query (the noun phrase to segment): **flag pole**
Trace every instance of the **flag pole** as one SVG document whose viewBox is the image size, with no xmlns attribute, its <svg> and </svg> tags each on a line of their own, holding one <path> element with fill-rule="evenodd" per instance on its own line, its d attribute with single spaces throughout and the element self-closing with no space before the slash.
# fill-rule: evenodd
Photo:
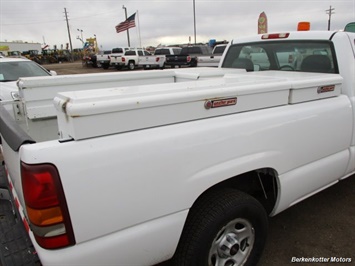
<svg viewBox="0 0 355 266">
<path fill-rule="evenodd" d="M 139 38 L 140 48 L 142 48 L 141 39 L 140 26 L 140 22 L 138 10 L 136 11 L 138 22 L 138 30 Z"/>
<path fill-rule="evenodd" d="M 127 33 L 128 47 L 130 47 L 130 40 L 129 33 L 129 29 L 127 29 Z M 127 10 L 125 6 L 123 5 L 122 7 L 125 11 L 125 18 L 127 21 Z"/>
<path fill-rule="evenodd" d="M 196 46 L 196 19 L 195 4 L 195 0 L 193 0 L 193 10 L 194 24 L 194 40 Z"/>
</svg>

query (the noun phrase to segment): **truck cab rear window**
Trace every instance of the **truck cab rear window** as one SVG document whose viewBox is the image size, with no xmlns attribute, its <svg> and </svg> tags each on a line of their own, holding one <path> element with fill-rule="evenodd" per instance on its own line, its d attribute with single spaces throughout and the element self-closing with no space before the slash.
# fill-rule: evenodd
<svg viewBox="0 0 355 266">
<path fill-rule="evenodd" d="M 313 72 L 324 73 L 338 73 L 338 69 L 335 58 L 334 50 L 331 42 L 327 41 L 311 41 L 307 42 L 301 41 L 288 41 L 286 46 L 284 42 L 276 42 L 251 43 L 247 44 L 236 44 L 231 46 L 224 60 L 222 67 L 231 68 L 243 68 L 249 71 L 280 70 L 285 71 Z"/>
</svg>

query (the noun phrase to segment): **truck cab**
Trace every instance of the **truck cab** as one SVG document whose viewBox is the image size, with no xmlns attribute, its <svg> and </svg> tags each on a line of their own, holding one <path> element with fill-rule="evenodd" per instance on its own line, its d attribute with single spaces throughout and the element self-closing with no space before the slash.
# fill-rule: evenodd
<svg viewBox="0 0 355 266">
<path fill-rule="evenodd" d="M 207 56 L 201 56 L 197 57 L 197 66 L 200 67 L 218 67 L 220 60 L 221 59 L 226 47 L 227 47 L 227 44 L 217 44 L 214 48 L 213 47 L 212 54 Z"/>
<path fill-rule="evenodd" d="M 187 46 L 183 47 L 179 55 L 166 55 L 166 65 L 172 67 L 182 67 L 180 66 L 196 67 L 198 62 L 198 56 L 206 56 L 211 54 L 212 50 L 212 48 L 206 45 L 190 45 L 192 46 Z"/>
</svg>

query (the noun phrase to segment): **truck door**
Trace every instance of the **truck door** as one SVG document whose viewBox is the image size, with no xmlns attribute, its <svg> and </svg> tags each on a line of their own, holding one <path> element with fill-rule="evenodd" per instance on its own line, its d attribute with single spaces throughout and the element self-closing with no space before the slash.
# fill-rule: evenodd
<svg viewBox="0 0 355 266">
<path fill-rule="evenodd" d="M 355 34 L 353 33 L 338 32 L 332 36 L 332 40 L 334 44 L 336 51 L 339 70 L 340 75 L 344 78 L 343 82 L 342 93 L 348 95 L 350 99 L 353 113 L 353 118 L 351 122 L 353 126 L 353 134 L 351 143 L 350 152 L 351 156 L 349 166 L 347 172 L 349 174 L 355 171 L 355 75 L 354 77 L 355 69 Z"/>
</svg>

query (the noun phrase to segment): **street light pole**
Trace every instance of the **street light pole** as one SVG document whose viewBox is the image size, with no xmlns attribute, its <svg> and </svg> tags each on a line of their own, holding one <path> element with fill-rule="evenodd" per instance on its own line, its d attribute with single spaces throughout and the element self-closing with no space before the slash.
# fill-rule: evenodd
<svg viewBox="0 0 355 266">
<path fill-rule="evenodd" d="M 83 36 L 83 30 L 81 29 L 77 29 L 77 31 L 81 32 L 81 40 L 84 46 L 85 41 L 84 43 Z"/>
<path fill-rule="evenodd" d="M 193 9 L 194 23 L 194 40 L 196 46 L 196 21 L 195 6 L 195 0 L 193 0 Z"/>
<path fill-rule="evenodd" d="M 95 52 L 98 53 L 99 52 L 99 48 L 97 40 L 97 38 L 96 34 L 94 34 L 95 42 Z"/>
<path fill-rule="evenodd" d="M 129 33 L 129 29 L 127 29 L 127 33 L 128 47 L 130 47 L 130 42 Z M 123 5 L 122 7 L 125 11 L 125 18 L 127 21 L 127 10 L 125 6 Z"/>
</svg>

